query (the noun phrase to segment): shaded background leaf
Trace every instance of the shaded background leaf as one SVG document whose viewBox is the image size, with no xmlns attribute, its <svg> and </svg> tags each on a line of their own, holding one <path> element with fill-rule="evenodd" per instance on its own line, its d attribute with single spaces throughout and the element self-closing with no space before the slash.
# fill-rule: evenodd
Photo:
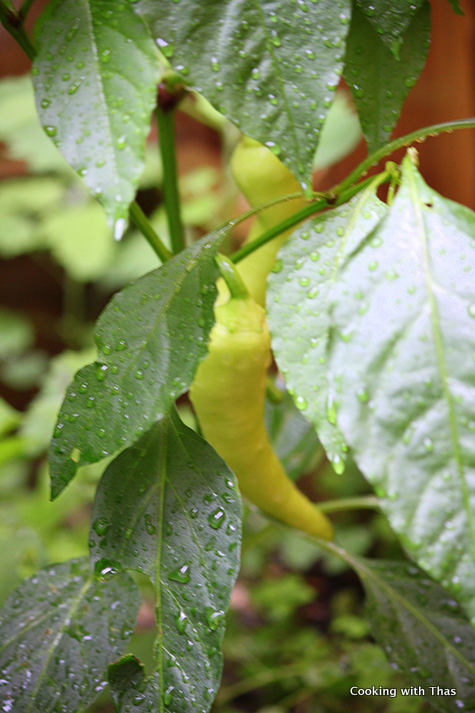
<svg viewBox="0 0 475 713">
<path fill-rule="evenodd" d="M 471 625 L 455 601 L 448 596 L 445 590 L 427 577 L 418 568 L 406 563 L 365 560 L 356 566 L 367 595 L 366 609 L 374 637 L 386 652 L 389 658 L 407 677 L 411 685 L 423 687 L 427 701 L 438 710 L 454 713 L 463 709 L 472 710 L 475 702 L 475 634 Z M 438 695 L 432 688 L 455 690 L 455 695 Z"/>
<path fill-rule="evenodd" d="M 404 33 L 411 22 L 414 15 L 424 2 L 424 0 L 414 0 L 410 2 L 406 0 L 380 0 L 376 3 L 372 0 L 356 0 L 357 4 L 360 8 L 380 37 L 389 48 L 397 59 L 399 58 L 399 51 L 404 39 Z"/>
<path fill-rule="evenodd" d="M 285 390 L 281 403 L 276 403 L 267 398 L 265 405 L 265 413 L 266 427 L 273 447 L 288 476 L 294 480 L 311 468 L 322 455 L 322 450 L 314 426 L 296 407 L 290 395 Z"/>
<path fill-rule="evenodd" d="M 393 55 L 369 21 L 357 6 L 353 7 L 352 20 L 347 42 L 344 76 L 356 106 L 367 145 L 370 153 L 387 143 L 399 117 L 403 103 L 410 89 L 416 82 L 425 64 L 430 40 L 430 6 L 428 2 L 424 2 L 410 23 L 403 37 L 404 43 L 400 51 L 398 60 Z"/>
</svg>

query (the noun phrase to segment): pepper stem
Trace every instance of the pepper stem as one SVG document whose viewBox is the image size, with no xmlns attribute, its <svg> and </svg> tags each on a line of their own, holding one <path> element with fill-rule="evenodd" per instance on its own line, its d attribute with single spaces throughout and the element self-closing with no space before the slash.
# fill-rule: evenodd
<svg viewBox="0 0 475 713">
<path fill-rule="evenodd" d="M 219 253 L 215 258 L 219 268 L 221 275 L 229 290 L 232 299 L 249 299 L 249 293 L 245 284 L 231 259 L 226 257 Z"/>
</svg>

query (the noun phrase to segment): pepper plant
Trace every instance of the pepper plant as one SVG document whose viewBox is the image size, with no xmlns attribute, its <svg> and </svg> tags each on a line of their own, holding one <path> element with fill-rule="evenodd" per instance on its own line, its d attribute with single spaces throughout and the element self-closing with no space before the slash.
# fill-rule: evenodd
<svg viewBox="0 0 475 713">
<path fill-rule="evenodd" d="M 102 207 L 114 237 L 119 241 L 131 221 L 153 248 L 162 264 L 115 293 L 96 324 L 97 360 L 79 370 L 67 390 L 53 434 L 49 454 L 52 499 L 60 498 L 80 467 L 109 459 L 96 493 L 91 519 L 90 556 L 43 568 L 11 594 L 0 614 L 0 709 L 6 713 L 85 711 L 108 682 L 117 713 L 209 711 L 220 683 L 225 615 L 240 565 L 241 504 L 238 483 L 226 460 L 227 447 L 244 453 L 257 445 L 245 440 L 236 415 L 240 389 L 252 397 L 246 361 L 221 355 L 228 382 L 206 377 L 224 412 L 205 416 L 204 436 L 225 416 L 232 427 L 211 444 L 181 421 L 175 402 L 191 388 L 200 363 L 206 364 L 217 294 L 227 299 L 218 264 L 234 299 L 265 301 L 274 359 L 298 410 L 311 422 L 336 472 L 341 475 L 351 454 L 376 495 L 320 503 L 319 517 L 347 509 L 378 507 L 385 513 L 408 558 L 392 562 L 359 558 L 298 522 L 324 551 L 340 558 L 358 573 L 367 595 L 367 614 L 374 637 L 410 684 L 424 688 L 430 704 L 440 711 L 473 710 L 475 703 L 475 318 L 475 217 L 472 211 L 437 194 L 422 179 L 413 143 L 445 131 L 475 127 L 475 117 L 422 128 L 407 136 L 390 141 L 403 102 L 424 67 L 430 36 L 429 1 L 301 0 L 202 3 L 195 0 L 51 0 L 29 38 L 24 27 L 32 0 L 17 9 L 7 0 L 0 0 L 0 21 L 30 57 L 38 113 L 45 132 Z M 234 173 L 253 208 L 216 228 L 199 240 L 186 245 L 178 190 L 174 132 L 176 108 L 190 95 L 209 104 L 247 137 L 236 149 Z M 323 193 L 312 192 L 313 159 L 342 74 L 352 94 L 369 154 L 340 184 Z M 170 245 L 166 245 L 135 200 L 153 111 L 158 127 Z M 155 589 L 157 632 L 151 673 L 127 649 L 141 600 L 133 572 L 147 576 Z M 288 523 L 286 500 L 264 506 L 277 494 L 251 462 L 245 467 L 246 493 L 276 518 Z M 251 215 L 257 215 L 249 240 L 225 260 L 216 257 L 233 227 Z M 402 146 L 409 147 L 400 167 L 388 161 L 380 173 L 367 177 L 367 170 Z M 216 379 L 222 366 L 213 352 Z M 377 194 L 388 183 L 386 200 Z"/>
</svg>

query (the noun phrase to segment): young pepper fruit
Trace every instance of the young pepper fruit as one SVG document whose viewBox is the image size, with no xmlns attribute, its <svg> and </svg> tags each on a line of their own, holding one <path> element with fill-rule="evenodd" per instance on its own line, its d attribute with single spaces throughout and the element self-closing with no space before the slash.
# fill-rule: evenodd
<svg viewBox="0 0 475 713">
<path fill-rule="evenodd" d="M 217 256 L 221 271 L 231 295 L 227 303 L 215 305 L 216 322 L 211 332 L 208 354 L 200 364 L 190 391 L 190 396 L 204 436 L 237 476 L 242 494 L 262 510 L 275 518 L 304 532 L 327 539 L 332 539 L 332 526 L 326 517 L 295 485 L 287 476 L 272 447 L 265 426 L 264 415 L 267 369 L 271 361 L 270 338 L 266 322 L 264 309 L 251 298 L 242 280 L 233 265 L 222 256 Z"/>
<path fill-rule="evenodd" d="M 251 206 L 255 207 L 272 200 L 290 194 L 303 192 L 293 173 L 266 147 L 245 135 L 232 153 L 231 168 L 235 181 Z M 254 300 L 261 306 L 265 306 L 266 279 L 275 261 L 278 250 L 291 231 L 286 231 L 245 258 L 238 264 L 238 270 Z M 246 243 L 255 239 L 262 233 L 290 216 L 305 206 L 307 201 L 303 197 L 277 204 L 259 213 L 248 236 Z"/>
</svg>

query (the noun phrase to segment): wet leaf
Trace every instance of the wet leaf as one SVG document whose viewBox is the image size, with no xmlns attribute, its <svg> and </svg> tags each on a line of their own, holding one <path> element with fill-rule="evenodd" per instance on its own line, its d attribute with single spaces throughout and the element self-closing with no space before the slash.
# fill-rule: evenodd
<svg viewBox="0 0 475 713">
<path fill-rule="evenodd" d="M 31 75 L 3 78 L 0 82 L 0 139 L 6 146 L 8 158 L 25 161 L 33 172 L 55 171 L 69 178 L 74 174 L 62 156 L 45 134 L 39 121 L 36 109 Z"/>
<path fill-rule="evenodd" d="M 96 341 L 99 351 L 98 361 L 79 370 L 68 390 L 59 414 L 49 453 L 53 497 L 57 496 L 74 475 L 79 466 L 95 462 L 133 443 L 169 410 L 176 398 L 186 391 L 193 379 L 198 363 L 206 354 L 206 339 L 214 322 L 213 307 L 216 296 L 215 280 L 218 272 L 214 257 L 228 228 L 207 236 L 157 269 L 131 283 L 113 297 L 98 320 L 96 328 Z"/>
<path fill-rule="evenodd" d="M 80 351 L 72 351 L 66 350 L 49 361 L 48 372 L 42 377 L 39 393 L 28 403 L 28 408 L 21 421 L 20 434 L 25 440 L 25 446 L 29 456 L 38 456 L 46 451 L 50 442 L 57 416 L 65 391 L 76 371 L 95 357 L 95 350 L 91 348 Z M 51 503 L 47 506 L 51 509 Z"/>
<path fill-rule="evenodd" d="M 334 330 L 330 347 L 329 376 L 339 425 L 363 474 L 374 486 L 386 514 L 412 557 L 436 580 L 442 583 L 475 619 L 475 448 L 474 363 L 475 345 L 475 214 L 465 207 L 443 198 L 427 186 L 408 155 L 403 162 L 403 182 L 385 220 L 349 259 L 338 275 L 330 300 L 333 305 Z"/>
<path fill-rule="evenodd" d="M 287 474 L 294 480 L 310 469 L 322 453 L 319 441 L 313 424 L 303 416 L 302 412 L 298 410 L 288 392 L 284 392 L 282 403 L 274 403 L 266 398 L 265 411 L 266 426 L 273 447 Z"/>
<path fill-rule="evenodd" d="M 107 666 L 124 651 L 133 631 L 140 601 L 138 589 L 131 578 L 125 573 L 107 582 L 99 582 L 91 574 L 87 557 L 48 567 L 24 582 L 9 598 L 0 612 L 0 664 L 2 672 L 0 683 L 0 699 L 4 713 L 34 713 L 49 710 L 60 710 L 65 713 L 74 713 L 85 710 L 105 687 Z"/>
<path fill-rule="evenodd" d="M 155 669 L 151 677 L 135 687 L 124 683 L 123 668 L 120 664 L 111 678 L 112 691 L 119 711 L 126 711 L 132 702 L 136 712 L 169 709 L 184 711 L 208 711 L 218 688 L 222 665 L 221 644 L 231 591 L 239 569 L 241 504 L 235 478 L 224 462 L 203 439 L 181 423 L 176 413 L 155 425 L 138 443 L 121 453 L 108 467 L 99 485 L 93 511 L 90 538 L 91 554 L 97 574 L 120 568 L 130 568 L 147 574 L 155 585 L 157 593 L 157 636 L 154 653 Z"/>
<path fill-rule="evenodd" d="M 376 3 L 372 0 L 356 0 L 357 4 L 369 21 L 374 29 L 396 58 L 399 59 L 399 51 L 404 39 L 404 34 L 417 10 L 418 10 L 425 0 L 411 0 L 411 3 L 406 0 L 380 0 Z"/>
<path fill-rule="evenodd" d="M 330 325 L 328 310 L 328 295 L 336 278 L 337 270 L 344 260 L 376 226 L 385 212 L 385 206 L 376 196 L 374 189 L 369 188 L 346 204 L 303 223 L 286 242 L 281 249 L 269 279 L 267 306 L 274 354 L 280 370 L 297 407 L 314 425 L 334 467 L 341 471 L 346 449 L 343 437 L 336 427 L 331 405 L 328 401 L 326 350 Z"/>
<path fill-rule="evenodd" d="M 154 106 L 158 76 L 157 53 L 152 39 L 127 0 L 59 0 L 48 11 L 42 27 L 38 56 L 33 65 L 33 75 L 37 107 L 43 127 L 70 164 L 82 177 L 91 191 L 102 203 L 117 237 L 120 238 L 125 228 L 129 205 L 133 199 L 143 167 L 145 142 L 150 126 L 150 116 Z"/>
<path fill-rule="evenodd" d="M 350 31 L 348 36 L 344 77 L 349 87 L 358 112 L 362 128 L 370 153 L 387 143 L 395 126 L 405 99 L 410 89 L 416 82 L 424 66 L 429 46 L 430 36 L 430 4 L 425 2 L 414 17 L 404 34 L 404 43 L 400 51 L 399 61 L 396 59 L 358 7 L 354 7 Z"/>
<path fill-rule="evenodd" d="M 426 576 L 416 567 L 407 563 L 361 560 L 352 560 L 367 593 L 367 613 L 373 635 L 396 667 L 403 672 L 412 686 L 421 686 L 429 703 L 439 711 L 455 713 L 461 710 L 472 710 L 475 697 L 475 631 L 456 602 L 448 596 L 445 590 Z M 456 694 L 438 695 L 437 689 L 453 690 Z"/>
<path fill-rule="evenodd" d="M 305 189 L 311 189 L 311 167 L 321 128 L 339 81 L 351 8 L 350 0 L 321 0 L 317 3 L 295 3 L 278 6 L 268 0 L 208 3 L 191 0 L 181 0 L 178 4 L 172 0 L 141 0 L 132 7 L 146 20 L 161 51 L 186 83 L 202 94 L 245 133 L 270 147 L 298 178 Z"/>
</svg>

